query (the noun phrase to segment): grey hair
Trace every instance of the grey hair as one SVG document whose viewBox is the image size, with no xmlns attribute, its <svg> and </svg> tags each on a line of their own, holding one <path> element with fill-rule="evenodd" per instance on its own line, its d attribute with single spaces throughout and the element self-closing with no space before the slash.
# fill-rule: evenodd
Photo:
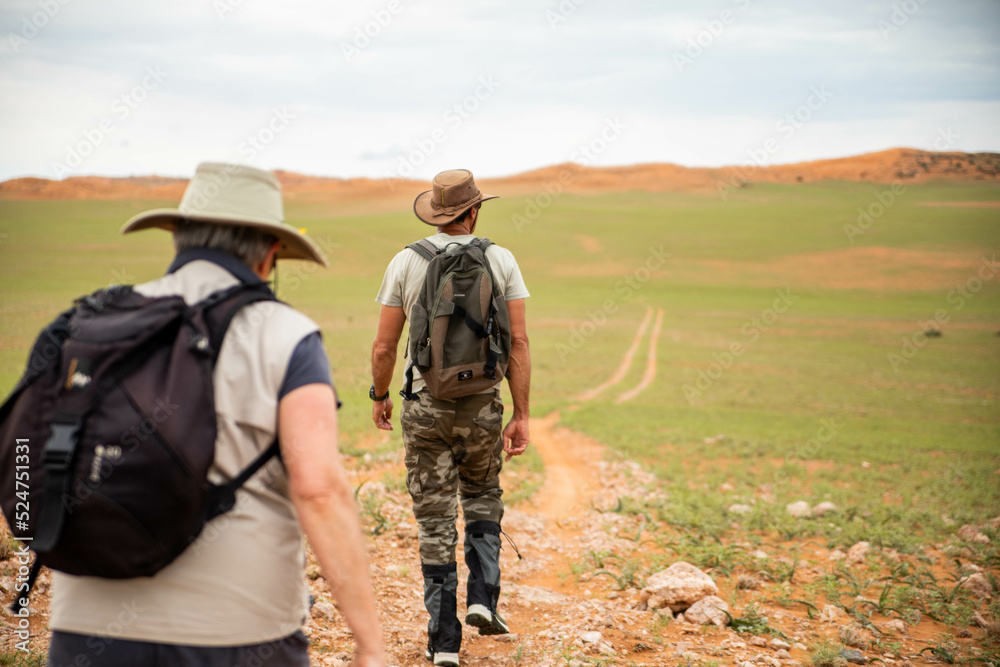
<svg viewBox="0 0 1000 667">
<path fill-rule="evenodd" d="M 174 234 L 174 243 L 177 252 L 192 248 L 207 248 L 221 250 L 235 256 L 253 269 L 266 259 L 268 252 L 277 239 L 274 235 L 251 227 L 198 222 L 189 220 L 181 220 L 176 223 Z"/>
</svg>

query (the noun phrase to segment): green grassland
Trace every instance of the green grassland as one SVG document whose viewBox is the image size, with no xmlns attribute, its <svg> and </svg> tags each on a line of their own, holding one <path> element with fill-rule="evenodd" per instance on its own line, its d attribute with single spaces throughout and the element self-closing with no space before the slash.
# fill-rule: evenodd
<svg viewBox="0 0 1000 667">
<path fill-rule="evenodd" d="M 478 230 L 516 254 L 532 297 L 527 304 L 533 359 L 532 414 L 538 417 L 560 409 L 564 425 L 594 436 L 619 455 L 647 462 L 672 490 L 670 503 L 654 508 L 670 521 L 722 532 L 732 523 L 723 508 L 732 502 L 756 501 L 749 525 L 773 525 L 793 536 L 805 529 L 782 518 L 784 502 L 833 500 L 848 519 L 809 527 L 838 544 L 872 536 L 905 549 L 918 535 L 938 537 L 952 521 L 960 524 L 1000 514 L 1000 277 L 989 262 L 1000 249 L 1000 207 L 929 205 L 925 202 L 1000 202 L 1000 188 L 976 185 L 930 184 L 910 187 L 852 244 L 845 231 L 888 185 L 825 183 L 809 185 L 753 185 L 722 200 L 713 194 L 632 193 L 558 196 L 552 201 L 512 195 L 484 205 Z M 76 296 L 114 282 L 142 282 L 161 275 L 172 255 L 168 234 L 152 231 L 121 238 L 117 228 L 135 212 L 173 202 L 0 202 L 0 391 L 9 392 L 22 370 L 26 352 L 38 330 Z M 386 262 L 407 243 L 429 231 L 404 207 L 393 213 L 343 215 L 334 204 L 288 201 L 285 217 L 320 241 L 332 262 L 328 270 L 288 261 L 280 267 L 278 295 L 320 323 L 342 400 L 341 427 L 346 447 L 362 446 L 370 434 L 368 357 L 379 307 L 374 300 Z M 648 332 L 624 381 L 588 403 L 575 400 L 583 390 L 600 384 L 617 368 L 648 307 L 665 310 L 654 383 L 635 399 L 617 406 L 612 399 L 638 383 L 646 366 Z M 947 315 L 938 338 L 921 334 L 938 311 Z M 783 289 L 790 297 L 783 313 L 767 313 Z M 744 347 L 729 361 L 725 355 L 735 342 Z M 597 240 L 600 250 L 579 240 L 580 235 Z M 735 488 L 725 496 L 716 489 L 724 482 Z M 910 355 L 903 338 L 916 342 Z"/>
</svg>

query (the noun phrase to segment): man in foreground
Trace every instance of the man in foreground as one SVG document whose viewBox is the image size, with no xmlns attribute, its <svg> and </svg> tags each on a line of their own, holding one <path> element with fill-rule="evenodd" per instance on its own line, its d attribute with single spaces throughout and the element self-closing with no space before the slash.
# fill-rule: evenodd
<svg viewBox="0 0 1000 667">
<path fill-rule="evenodd" d="M 464 552 L 469 571 L 466 623 L 479 629 L 480 634 L 504 634 L 510 630 L 496 609 L 500 590 L 500 538 L 503 507 L 499 477 L 504 450 L 508 459 L 524 452 L 528 442 L 530 363 L 524 300 L 529 295 L 511 252 L 492 244 L 482 251 L 509 322 L 509 361 L 507 372 L 514 408 L 511 420 L 501 433 L 503 408 L 498 383 L 474 393 L 453 398 L 435 397 L 416 368 L 412 368 L 413 382 L 406 387 L 401 417 L 409 491 L 419 528 L 419 545 L 424 583 L 424 600 L 429 616 L 427 657 L 436 665 L 457 666 L 462 630 L 457 614 L 457 493 L 461 498 L 465 527 Z M 447 249 L 474 244 L 481 203 L 494 197 L 481 194 L 470 172 L 450 169 L 435 176 L 431 189 L 416 198 L 413 211 L 422 222 L 437 227 L 437 233 L 416 244 L 425 254 L 410 246 L 396 255 L 387 268 L 377 300 L 382 306 L 372 353 L 373 420 L 379 429 L 391 430 L 393 403 L 389 395 L 399 340 L 406 321 L 414 311 L 428 273 L 429 259 Z M 473 370 L 459 372 L 457 381 L 472 380 Z M 467 324 L 471 327 L 491 328 L 485 321 Z M 461 317 L 447 326 L 465 327 Z M 499 313 L 496 322 L 506 322 Z"/>
<path fill-rule="evenodd" d="M 180 556 L 152 577 L 115 580 L 53 573 L 49 665 L 184 665 L 197 667 L 308 666 L 308 640 L 300 629 L 309 616 L 309 594 L 304 577 L 304 531 L 357 642 L 354 666 L 385 666 L 382 635 L 369 576 L 366 553 L 349 483 L 338 455 L 336 400 L 317 324 L 284 303 L 265 301 L 244 306 L 236 315 L 223 341 L 213 373 L 218 436 L 210 479 L 217 483 L 233 477 L 278 437 L 283 465 L 274 461 L 237 491 L 237 508 L 208 523 L 204 531 Z M 327 264 L 309 238 L 284 223 L 279 183 L 272 173 L 244 166 L 207 163 L 200 165 L 178 209 L 145 211 L 128 222 L 122 233 L 155 227 L 172 231 L 177 254 L 165 277 L 134 287 L 143 296 L 181 295 L 189 305 L 237 283 L 260 284 L 270 275 L 278 258 L 300 259 Z"/>
</svg>

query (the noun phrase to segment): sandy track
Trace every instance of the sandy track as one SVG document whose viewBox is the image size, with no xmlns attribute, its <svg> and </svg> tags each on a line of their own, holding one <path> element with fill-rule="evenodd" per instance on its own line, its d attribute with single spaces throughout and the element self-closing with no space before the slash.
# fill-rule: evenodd
<svg viewBox="0 0 1000 667">
<path fill-rule="evenodd" d="M 647 359 L 647 365 L 643 376 L 639 384 L 632 389 L 624 393 L 617 398 L 615 403 L 619 404 L 633 399 L 644 391 L 647 387 L 651 385 L 655 378 L 657 367 L 657 343 L 660 335 L 664 313 L 664 309 L 658 309 L 657 318 L 650 338 L 649 349 Z"/>
<path fill-rule="evenodd" d="M 593 399 L 605 390 L 619 383 L 625 376 L 630 368 L 641 341 L 652 318 L 653 312 L 653 308 L 648 306 L 645 316 L 640 325 L 631 345 L 625 354 L 620 365 L 613 375 L 600 385 L 589 390 L 580 396 L 578 400 L 585 401 Z"/>
<path fill-rule="evenodd" d="M 591 462 L 603 460 L 603 446 L 598 442 L 582 434 L 557 426 L 560 418 L 559 412 L 554 412 L 546 417 L 531 421 L 532 443 L 542 458 L 545 471 L 545 481 L 533 500 L 533 511 L 558 524 L 565 518 L 584 512 L 590 507 L 590 500 L 596 489 Z"/>
</svg>

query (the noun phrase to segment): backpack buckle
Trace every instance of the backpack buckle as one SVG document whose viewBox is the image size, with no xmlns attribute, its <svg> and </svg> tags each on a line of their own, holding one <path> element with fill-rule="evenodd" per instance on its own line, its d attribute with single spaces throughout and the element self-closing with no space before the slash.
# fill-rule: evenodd
<svg viewBox="0 0 1000 667">
<path fill-rule="evenodd" d="M 53 423 L 51 436 L 43 448 L 42 457 L 42 462 L 45 469 L 55 471 L 64 471 L 69 468 L 77 445 L 77 433 L 80 427 L 80 420 L 69 423 Z"/>
</svg>

